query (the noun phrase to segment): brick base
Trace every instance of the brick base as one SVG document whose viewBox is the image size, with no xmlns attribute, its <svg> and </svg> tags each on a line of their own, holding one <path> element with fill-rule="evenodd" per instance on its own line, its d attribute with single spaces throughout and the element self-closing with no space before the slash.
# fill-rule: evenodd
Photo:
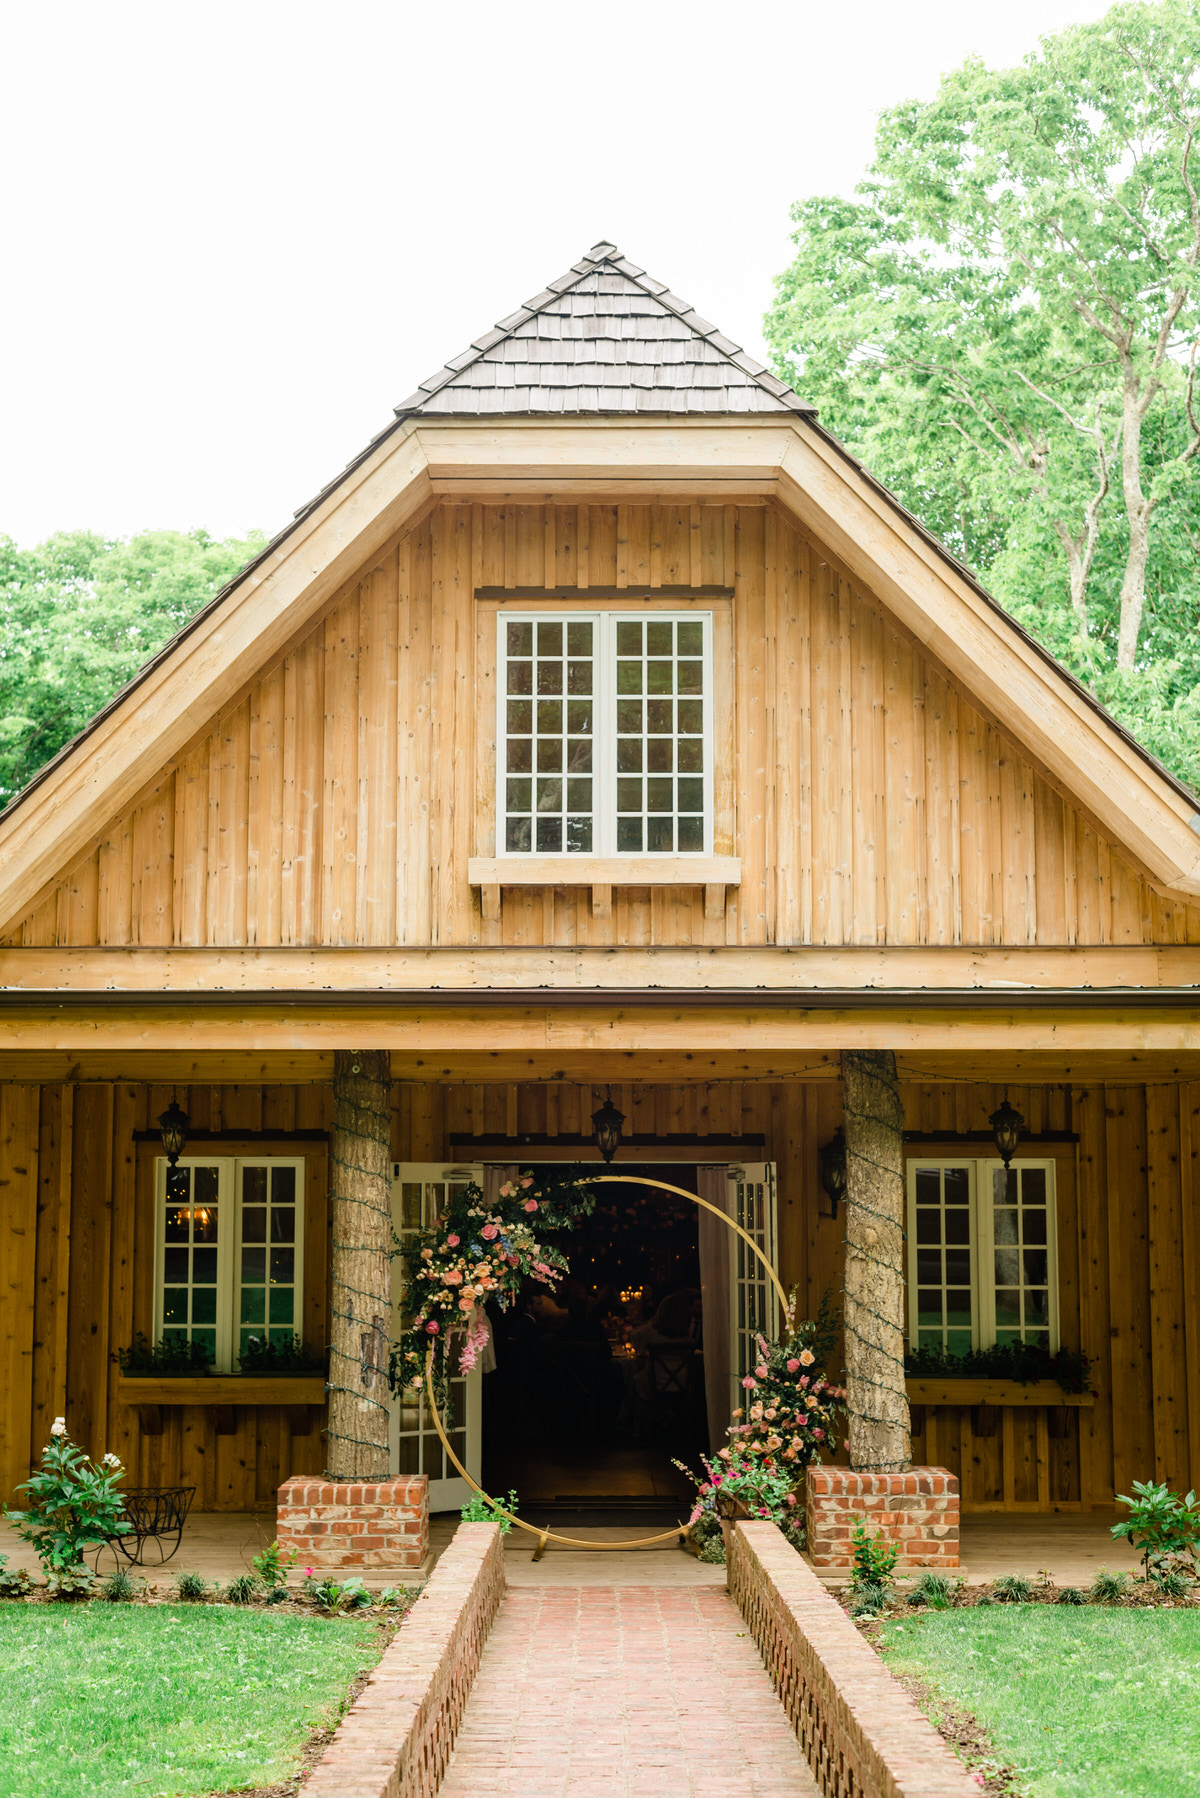
<svg viewBox="0 0 1200 1798">
<path fill-rule="evenodd" d="M 900 1549 L 895 1569 L 900 1573 L 918 1569 L 956 1570 L 959 1565 L 959 1486 L 957 1478 L 944 1468 L 916 1467 L 899 1474 L 857 1472 L 838 1467 L 809 1468 L 806 1477 L 806 1516 L 808 1552 L 817 1574 L 849 1574 L 852 1567 L 852 1531 L 860 1518 L 872 1534 L 881 1534 Z"/>
<path fill-rule="evenodd" d="M 282 1550 L 295 1549 L 297 1568 L 338 1575 L 357 1574 L 377 1584 L 381 1579 L 422 1573 L 429 1551 L 428 1479 L 423 1474 L 377 1483 L 343 1483 L 297 1475 L 281 1484 L 277 1497 L 277 1539 Z"/>
</svg>

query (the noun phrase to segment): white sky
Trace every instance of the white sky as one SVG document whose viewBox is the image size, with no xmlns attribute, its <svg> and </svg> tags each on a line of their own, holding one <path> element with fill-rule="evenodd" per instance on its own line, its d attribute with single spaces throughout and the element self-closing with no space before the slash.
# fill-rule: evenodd
<svg viewBox="0 0 1200 1798">
<path fill-rule="evenodd" d="M 878 111 L 908 97 L 932 96 L 939 75 L 976 53 L 995 66 L 1016 62 L 1044 34 L 1104 14 L 1107 0 L 1008 0 L 1000 7 L 945 0 L 760 0 L 756 8 L 625 0 L 411 6 L 374 0 L 209 0 L 203 5 L 60 2 L 10 7 L 0 38 L 5 78 L 0 133 L 6 273 L 0 288 L 0 530 L 29 545 L 56 529 L 206 528 L 222 536 L 258 526 L 271 533 L 350 459 L 424 377 L 606 236 L 759 357 L 773 277 L 789 260 L 789 203 L 810 193 L 851 191 L 867 166 Z"/>
</svg>

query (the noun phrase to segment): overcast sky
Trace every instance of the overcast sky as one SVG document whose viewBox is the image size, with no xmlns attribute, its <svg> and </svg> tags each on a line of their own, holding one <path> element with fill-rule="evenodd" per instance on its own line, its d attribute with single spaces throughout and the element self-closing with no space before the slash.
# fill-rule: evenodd
<svg viewBox="0 0 1200 1798">
<path fill-rule="evenodd" d="M 359 449 L 419 381 L 606 236 L 758 356 L 773 277 L 789 260 L 789 204 L 810 193 L 851 191 L 869 160 L 877 112 L 905 98 L 931 96 L 940 74 L 975 53 L 994 65 L 1016 62 L 1043 34 L 1105 13 L 1099 0 L 1008 0 L 1000 7 L 941 0 L 666 5 L 665 0 L 510 5 L 211 0 L 202 6 L 68 3 L 11 7 L 0 35 L 5 71 L 0 147 L 4 186 L 3 381 L 0 390 L 0 529 L 26 545 L 72 527 L 122 535 L 146 527 L 276 530 Z"/>
</svg>

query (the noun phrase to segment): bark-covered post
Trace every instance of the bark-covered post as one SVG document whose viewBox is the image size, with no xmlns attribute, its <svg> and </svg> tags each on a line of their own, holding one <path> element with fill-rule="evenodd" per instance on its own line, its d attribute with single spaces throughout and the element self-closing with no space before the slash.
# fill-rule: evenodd
<svg viewBox="0 0 1200 1798">
<path fill-rule="evenodd" d="M 387 1051 L 334 1051 L 334 1130 L 331 1151 L 331 1290 L 332 1312 L 327 1463 L 329 1477 L 338 1481 L 386 1480 L 389 1471 L 387 1365 L 391 1336 L 390 1061 Z"/>
<path fill-rule="evenodd" d="M 857 1471 L 898 1472 L 911 1460 L 910 1417 L 904 1378 L 904 1295 L 902 1249 L 905 1192 L 901 1106 L 894 1055 L 889 1051 L 846 1051 L 841 1052 L 846 1146 L 844 1325 L 845 1329 L 850 1462 Z"/>
</svg>

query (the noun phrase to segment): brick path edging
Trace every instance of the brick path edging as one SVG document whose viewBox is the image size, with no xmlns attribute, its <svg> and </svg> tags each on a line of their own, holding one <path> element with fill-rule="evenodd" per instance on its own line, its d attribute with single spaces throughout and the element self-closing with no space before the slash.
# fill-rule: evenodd
<svg viewBox="0 0 1200 1798">
<path fill-rule="evenodd" d="M 728 1566 L 729 1589 L 747 1622 L 824 1798 L 978 1798 L 980 1788 L 814 1574 L 773 1523 L 752 1522 L 736 1524 Z"/>
<path fill-rule="evenodd" d="M 497 1523 L 462 1523 L 436 1565 L 432 1576 L 303 1788 L 305 1798 L 431 1798 L 440 1784 L 486 1639 L 504 1591 L 502 1534 Z"/>
</svg>

